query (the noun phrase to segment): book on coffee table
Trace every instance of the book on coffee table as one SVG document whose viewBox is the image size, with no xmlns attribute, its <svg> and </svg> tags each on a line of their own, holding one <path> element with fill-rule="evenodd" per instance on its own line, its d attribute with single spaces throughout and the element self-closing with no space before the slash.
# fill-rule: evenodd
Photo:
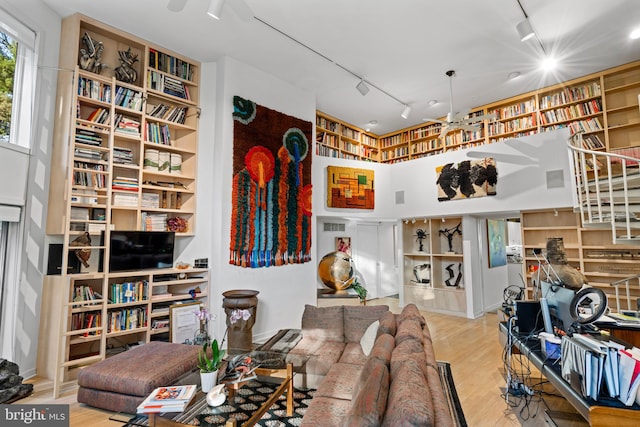
<svg viewBox="0 0 640 427">
<path fill-rule="evenodd" d="M 137 408 L 137 413 L 152 413 L 175 412 L 182 412 L 190 402 L 195 394 L 197 387 L 196 385 L 185 385 L 181 386 L 168 386 L 156 388 Z"/>
</svg>

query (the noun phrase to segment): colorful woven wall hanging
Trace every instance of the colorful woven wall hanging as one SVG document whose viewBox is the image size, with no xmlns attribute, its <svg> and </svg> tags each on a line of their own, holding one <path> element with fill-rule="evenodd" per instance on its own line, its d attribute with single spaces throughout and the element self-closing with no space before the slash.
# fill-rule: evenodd
<svg viewBox="0 0 640 427">
<path fill-rule="evenodd" d="M 311 234 L 311 160 L 312 123 L 261 106 L 252 101 L 235 96 L 233 100 L 234 136 L 233 165 L 232 209 L 229 264 L 252 268 L 276 266 L 290 264 L 310 262 Z"/>
<path fill-rule="evenodd" d="M 334 208 L 374 209 L 375 198 L 374 185 L 374 171 L 372 170 L 333 166 L 327 166 L 327 206 Z"/>
</svg>

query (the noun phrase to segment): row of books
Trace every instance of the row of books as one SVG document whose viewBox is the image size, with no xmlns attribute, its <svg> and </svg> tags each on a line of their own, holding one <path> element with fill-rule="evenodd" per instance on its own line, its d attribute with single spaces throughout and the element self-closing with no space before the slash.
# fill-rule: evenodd
<svg viewBox="0 0 640 427">
<path fill-rule="evenodd" d="M 536 108 L 535 100 L 531 99 L 529 100 L 514 104 L 504 107 L 489 111 L 489 114 L 495 113 L 497 120 L 506 119 L 534 112 Z"/>
<path fill-rule="evenodd" d="M 517 131 L 521 129 L 530 128 L 537 126 L 536 114 L 532 114 L 527 116 L 522 117 L 512 120 L 504 122 L 494 122 L 488 123 L 487 128 L 489 136 L 494 135 Z"/>
<path fill-rule="evenodd" d="M 126 303 L 139 301 L 143 301 L 147 299 L 148 286 L 148 282 L 144 280 L 140 281 L 109 284 L 109 301 L 113 304 Z"/>
<path fill-rule="evenodd" d="M 191 99 L 188 87 L 181 81 L 159 73 L 152 71 L 148 73 L 148 79 L 147 83 L 149 88 L 169 95 L 188 100 L 192 100 Z"/>
<path fill-rule="evenodd" d="M 102 146 L 102 135 L 99 133 L 91 130 L 83 129 L 76 129 L 74 141 L 77 143 L 95 146 Z"/>
<path fill-rule="evenodd" d="M 94 291 L 92 287 L 87 285 L 78 285 L 74 287 L 73 303 L 74 302 L 92 301 L 102 299 L 102 295 Z"/>
<path fill-rule="evenodd" d="M 193 66 L 188 62 L 167 54 L 158 51 L 151 48 L 149 50 L 149 66 L 156 69 L 176 76 L 183 79 L 191 81 L 193 76 Z"/>
<path fill-rule="evenodd" d="M 120 86 L 118 86 L 116 90 L 115 104 L 118 106 L 131 109 L 135 111 L 142 111 L 143 99 L 142 92 Z"/>
<path fill-rule="evenodd" d="M 157 123 L 150 122 L 146 122 L 146 141 L 154 143 L 164 145 L 171 145 L 171 134 L 170 129 L 168 125 L 161 125 Z"/>
<path fill-rule="evenodd" d="M 118 176 L 113 179 L 112 185 L 112 189 L 116 190 L 137 192 L 139 187 L 137 178 L 133 178 L 121 176 Z M 137 196 L 135 196 L 135 197 L 137 201 Z M 116 196 L 120 194 L 117 193 Z"/>
<path fill-rule="evenodd" d="M 632 406 L 635 402 L 640 403 L 640 349 L 633 347 L 629 348 L 624 343 L 602 336 L 593 336 L 585 334 L 575 334 L 571 336 L 563 336 L 561 344 L 562 372 L 563 378 L 571 384 L 585 397 L 597 400 L 602 396 L 619 399 L 625 406 Z"/>
<path fill-rule="evenodd" d="M 562 108 L 540 112 L 540 120 L 542 125 L 549 123 L 574 119 L 602 112 L 602 108 L 600 100 L 593 100 L 589 102 L 581 104 L 576 104 Z"/>
<path fill-rule="evenodd" d="M 104 124 L 108 124 L 110 117 L 109 110 L 101 107 L 94 109 L 87 117 L 86 120 L 97 123 Z"/>
<path fill-rule="evenodd" d="M 128 117 L 118 113 L 115 115 L 114 126 L 116 132 L 128 134 L 135 136 L 140 136 L 140 121 L 130 117 Z"/>
<path fill-rule="evenodd" d="M 161 103 L 157 105 L 149 105 L 148 111 L 147 115 L 164 120 L 170 121 L 175 123 L 184 124 L 186 119 L 187 107 L 165 105 Z"/>
<path fill-rule="evenodd" d="M 584 148 L 589 149 L 600 149 L 605 147 L 604 143 L 601 141 L 600 137 L 596 134 L 591 134 L 587 135 L 582 136 L 582 144 Z"/>
<path fill-rule="evenodd" d="M 81 170 L 75 170 L 73 174 L 73 185 L 85 186 L 87 187 L 104 188 L 106 185 L 106 177 L 104 173 L 95 173 L 98 172 L 102 172 L 106 171 L 106 165 L 98 164 L 93 164 L 81 162 L 74 162 L 74 169 L 83 169 Z M 90 172 L 95 171 L 97 172 Z"/>
<path fill-rule="evenodd" d="M 76 147 L 74 150 L 74 156 L 80 158 L 93 160 L 98 161 L 102 160 L 102 152 L 93 149 L 87 148 Z"/>
<path fill-rule="evenodd" d="M 317 116 L 316 119 L 316 125 L 321 128 L 325 129 L 332 132 L 337 132 L 337 126 L 338 126 L 337 122 L 335 122 L 328 120 L 323 117 Z"/>
<path fill-rule="evenodd" d="M 137 194 L 115 193 L 113 196 L 113 205 L 121 207 L 138 207 L 138 198 Z"/>
<path fill-rule="evenodd" d="M 167 214 L 142 212 L 142 231 L 167 231 L 167 222 L 168 216 Z"/>
<path fill-rule="evenodd" d="M 105 84 L 101 82 L 90 79 L 81 76 L 78 81 L 78 95 L 86 97 L 108 103 L 111 102 L 111 86 Z"/>
<path fill-rule="evenodd" d="M 540 97 L 540 108 L 544 109 L 594 97 L 601 95 L 601 88 L 599 83 L 595 82 L 584 86 L 572 88 L 566 88 L 559 92 L 553 94 Z"/>
<path fill-rule="evenodd" d="M 156 209 L 160 207 L 160 194 L 156 193 L 143 192 L 142 194 L 141 203 L 141 207 L 144 208 L 149 208 L 153 209 L 156 208 Z"/>
<path fill-rule="evenodd" d="M 131 149 L 124 147 L 114 147 L 113 152 L 113 157 L 112 159 L 114 163 L 125 164 L 133 164 L 133 153 Z"/>
<path fill-rule="evenodd" d="M 97 330 L 84 332 L 82 335 L 85 337 L 99 335 L 101 332 L 100 328 L 101 324 L 101 315 L 100 311 L 92 311 L 90 312 L 73 313 L 71 317 L 71 330 L 78 330 L 94 328 L 98 328 Z"/>
<path fill-rule="evenodd" d="M 147 326 L 147 314 L 146 307 L 135 307 L 137 308 L 132 308 L 116 310 L 109 310 L 107 314 L 108 316 L 108 328 L 107 333 L 129 330 Z"/>
</svg>

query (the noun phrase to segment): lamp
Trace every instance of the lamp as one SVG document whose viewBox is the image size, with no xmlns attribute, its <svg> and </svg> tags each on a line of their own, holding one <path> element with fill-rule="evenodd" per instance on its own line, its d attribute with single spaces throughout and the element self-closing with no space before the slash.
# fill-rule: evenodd
<svg viewBox="0 0 640 427">
<path fill-rule="evenodd" d="M 401 116 L 403 119 L 407 119 L 409 116 L 411 112 L 411 107 L 407 105 L 405 105 L 405 107 L 401 115 Z"/>
<path fill-rule="evenodd" d="M 364 96 L 368 93 L 370 89 L 369 88 L 363 79 L 361 79 L 359 83 L 356 86 L 357 90 L 361 93 L 362 96 Z"/>
<path fill-rule="evenodd" d="M 517 24 L 516 28 L 518 33 L 520 37 L 521 42 L 523 42 L 531 38 L 535 35 L 535 33 L 532 27 L 528 18 L 525 18 L 524 20 Z"/>
<path fill-rule="evenodd" d="M 216 19 L 220 19 L 221 14 L 224 3 L 225 0 L 210 0 L 209 5 L 208 12 L 207 10 L 208 15 Z"/>
</svg>

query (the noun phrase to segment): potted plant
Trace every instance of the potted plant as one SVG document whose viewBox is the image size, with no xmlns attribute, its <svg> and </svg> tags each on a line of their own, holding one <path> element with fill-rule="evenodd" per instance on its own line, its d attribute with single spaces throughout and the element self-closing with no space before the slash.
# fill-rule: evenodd
<svg viewBox="0 0 640 427">
<path fill-rule="evenodd" d="M 200 371 L 202 391 L 206 393 L 210 391 L 217 382 L 217 375 L 225 354 L 225 350 L 219 348 L 217 340 L 213 339 L 210 345 L 207 343 L 203 344 L 198 356 L 198 367 Z M 209 356 L 209 346 L 211 356 Z"/>
<path fill-rule="evenodd" d="M 366 305 L 366 299 L 367 291 L 366 289 L 356 278 L 351 286 L 351 287 L 357 294 L 359 298 L 362 305 Z"/>
</svg>

